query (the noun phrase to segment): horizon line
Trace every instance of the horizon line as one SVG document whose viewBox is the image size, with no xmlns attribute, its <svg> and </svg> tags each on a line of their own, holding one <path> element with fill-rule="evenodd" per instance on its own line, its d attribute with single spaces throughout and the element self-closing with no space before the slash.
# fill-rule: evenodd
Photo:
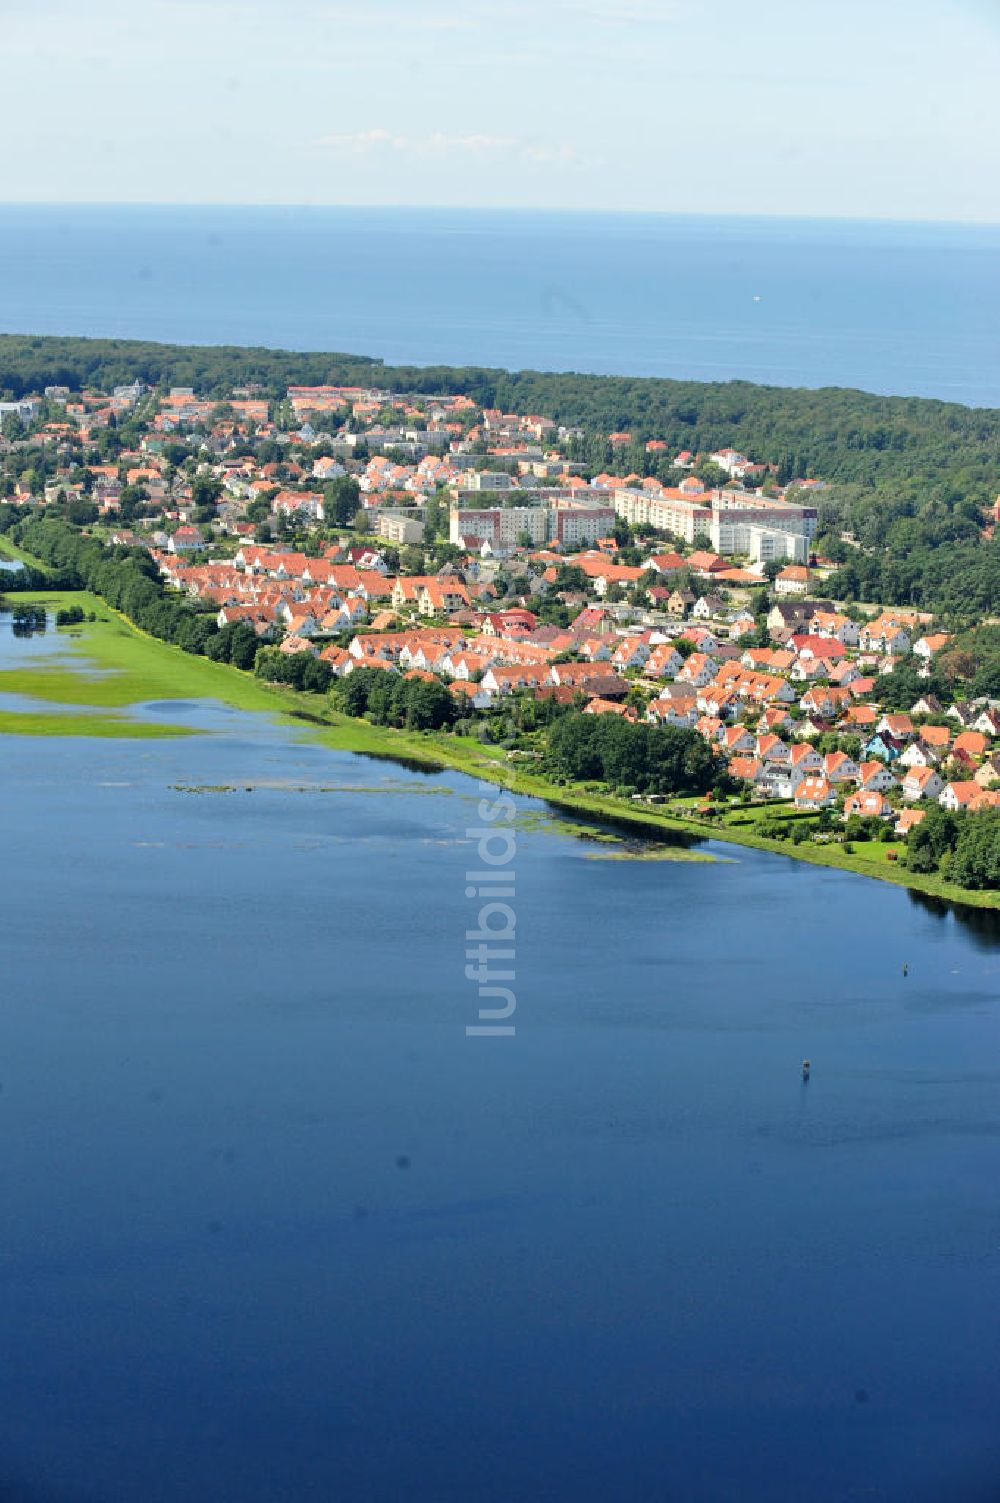
<svg viewBox="0 0 1000 1503">
<path fill-rule="evenodd" d="M 469 204 L 465 202 L 424 204 L 347 202 L 199 200 L 111 199 L 0 199 L 0 209 L 78 210 L 83 209 L 105 210 L 146 209 L 179 210 L 239 210 L 383 212 L 427 214 L 450 213 L 583 217 L 685 219 L 821 224 L 891 225 L 932 228 L 1000 229 L 1000 219 L 928 218 L 913 216 L 846 214 L 807 214 L 784 211 L 741 211 L 596 207 Z"/>
</svg>

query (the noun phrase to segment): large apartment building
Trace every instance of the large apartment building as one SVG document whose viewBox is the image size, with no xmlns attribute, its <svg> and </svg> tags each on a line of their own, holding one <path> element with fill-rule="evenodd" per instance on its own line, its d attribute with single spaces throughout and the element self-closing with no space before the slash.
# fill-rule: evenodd
<svg viewBox="0 0 1000 1503">
<path fill-rule="evenodd" d="M 494 552 L 507 552 L 525 539 L 533 546 L 556 542 L 572 545 L 593 542 L 607 534 L 615 523 L 615 509 L 610 505 L 572 499 L 539 499 L 533 504 L 487 507 L 471 507 L 464 505 L 460 494 L 450 513 L 449 537 L 451 542 L 458 544 L 474 539 L 488 543 Z"/>
<path fill-rule="evenodd" d="M 691 478 L 675 489 L 643 490 L 620 487 L 613 491 L 614 511 L 632 525 L 645 524 L 664 530 L 691 544 L 698 537 L 708 538 L 714 550 L 723 556 L 746 555 L 754 562 L 778 559 L 805 564 L 816 529 L 817 509 L 753 493 L 707 489 Z"/>
</svg>

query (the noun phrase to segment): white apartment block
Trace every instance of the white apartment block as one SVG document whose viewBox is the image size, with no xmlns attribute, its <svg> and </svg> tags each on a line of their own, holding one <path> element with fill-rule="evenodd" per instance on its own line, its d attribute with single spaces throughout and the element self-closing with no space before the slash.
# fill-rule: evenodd
<svg viewBox="0 0 1000 1503">
<path fill-rule="evenodd" d="M 525 534 L 533 546 L 548 541 L 549 511 L 546 507 L 512 506 L 475 509 L 453 508 L 450 513 L 449 538 L 452 543 L 460 544 L 462 539 L 472 537 L 489 542 L 494 552 L 513 548 Z"/>
<path fill-rule="evenodd" d="M 746 555 L 752 562 L 785 561 L 800 564 L 808 564 L 810 541 L 806 535 L 716 512 L 713 516 L 709 533 L 713 548 L 720 556 Z"/>
<path fill-rule="evenodd" d="M 816 529 L 817 508 L 786 503 L 754 494 L 741 495 L 730 491 L 693 491 L 688 495 L 619 488 L 613 492 L 614 511 L 632 525 L 643 523 L 668 531 L 689 544 L 700 535 L 710 539 L 713 549 L 722 556 L 745 555 L 757 563 L 774 559 L 805 564 Z"/>
<path fill-rule="evenodd" d="M 549 542 L 559 542 L 569 545 L 592 543 L 609 532 L 615 522 L 615 511 L 611 506 L 586 504 L 575 501 L 560 501 L 553 504 L 483 508 L 453 507 L 450 513 L 449 538 L 454 544 L 471 537 L 489 542 L 494 552 L 510 550 L 526 537 L 534 547 Z"/>
<path fill-rule="evenodd" d="M 379 536 L 396 544 L 405 545 L 421 543 L 426 526 L 416 513 L 408 517 L 402 514 L 382 511 L 376 515 L 376 529 Z"/>
<path fill-rule="evenodd" d="M 632 525 L 643 524 L 669 531 L 685 541 L 692 542 L 697 535 L 710 533 L 711 509 L 704 502 L 704 496 L 699 496 L 697 500 L 663 495 L 653 492 L 619 488 L 613 492 L 613 504 L 615 513 Z"/>
<path fill-rule="evenodd" d="M 0 402 L 0 430 L 6 417 L 15 417 L 26 423 L 31 422 L 41 411 L 41 401 L 37 396 L 20 400 Z"/>
</svg>

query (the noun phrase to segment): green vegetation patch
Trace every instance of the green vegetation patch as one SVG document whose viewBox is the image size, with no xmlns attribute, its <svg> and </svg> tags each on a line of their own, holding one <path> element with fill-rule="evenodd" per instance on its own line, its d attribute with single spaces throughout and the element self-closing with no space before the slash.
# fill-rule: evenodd
<svg viewBox="0 0 1000 1503">
<path fill-rule="evenodd" d="M 27 736 L 80 736 L 102 738 L 159 739 L 200 734 L 192 728 L 156 722 L 147 722 L 125 718 L 84 713 L 71 715 L 57 712 L 35 711 L 12 711 L 0 709 L 0 734 Z"/>
<path fill-rule="evenodd" d="M 597 861 L 614 861 L 687 862 L 712 863 L 721 859 L 708 852 L 676 846 L 648 846 L 623 849 L 612 851 L 587 852 L 585 859 Z"/>
</svg>

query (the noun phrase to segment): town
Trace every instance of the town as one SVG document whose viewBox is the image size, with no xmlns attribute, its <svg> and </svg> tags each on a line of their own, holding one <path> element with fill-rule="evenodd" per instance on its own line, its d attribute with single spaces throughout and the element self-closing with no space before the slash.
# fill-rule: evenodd
<svg viewBox="0 0 1000 1503">
<path fill-rule="evenodd" d="M 347 692 L 347 680 L 363 669 L 443 689 L 418 727 L 451 728 L 505 745 L 511 758 L 538 756 L 536 726 L 563 711 L 694 732 L 710 752 L 716 783 L 764 839 L 885 844 L 885 860 L 906 859 L 913 870 L 948 870 L 961 816 L 1000 808 L 1000 698 L 974 690 L 953 627 L 916 608 L 863 606 L 829 595 L 837 563 L 817 550 L 824 479 L 785 476 L 730 446 L 699 455 L 623 431 L 601 435 L 606 468 L 593 464 L 594 435 L 543 416 L 480 408 L 465 394 L 404 393 L 354 386 L 290 386 L 278 401 L 249 385 L 218 399 L 189 387 L 150 391 L 138 381 L 107 393 L 56 387 L 0 406 L 0 448 L 8 502 L 21 517 L 62 516 L 111 547 L 146 550 L 166 587 L 215 624 L 228 661 L 276 680 L 331 693 L 347 713 L 370 713 L 370 692 Z M 650 783 L 625 778 L 610 789 L 631 803 L 668 802 Z M 986 537 L 1000 518 L 1000 499 L 982 525 Z"/>
</svg>

